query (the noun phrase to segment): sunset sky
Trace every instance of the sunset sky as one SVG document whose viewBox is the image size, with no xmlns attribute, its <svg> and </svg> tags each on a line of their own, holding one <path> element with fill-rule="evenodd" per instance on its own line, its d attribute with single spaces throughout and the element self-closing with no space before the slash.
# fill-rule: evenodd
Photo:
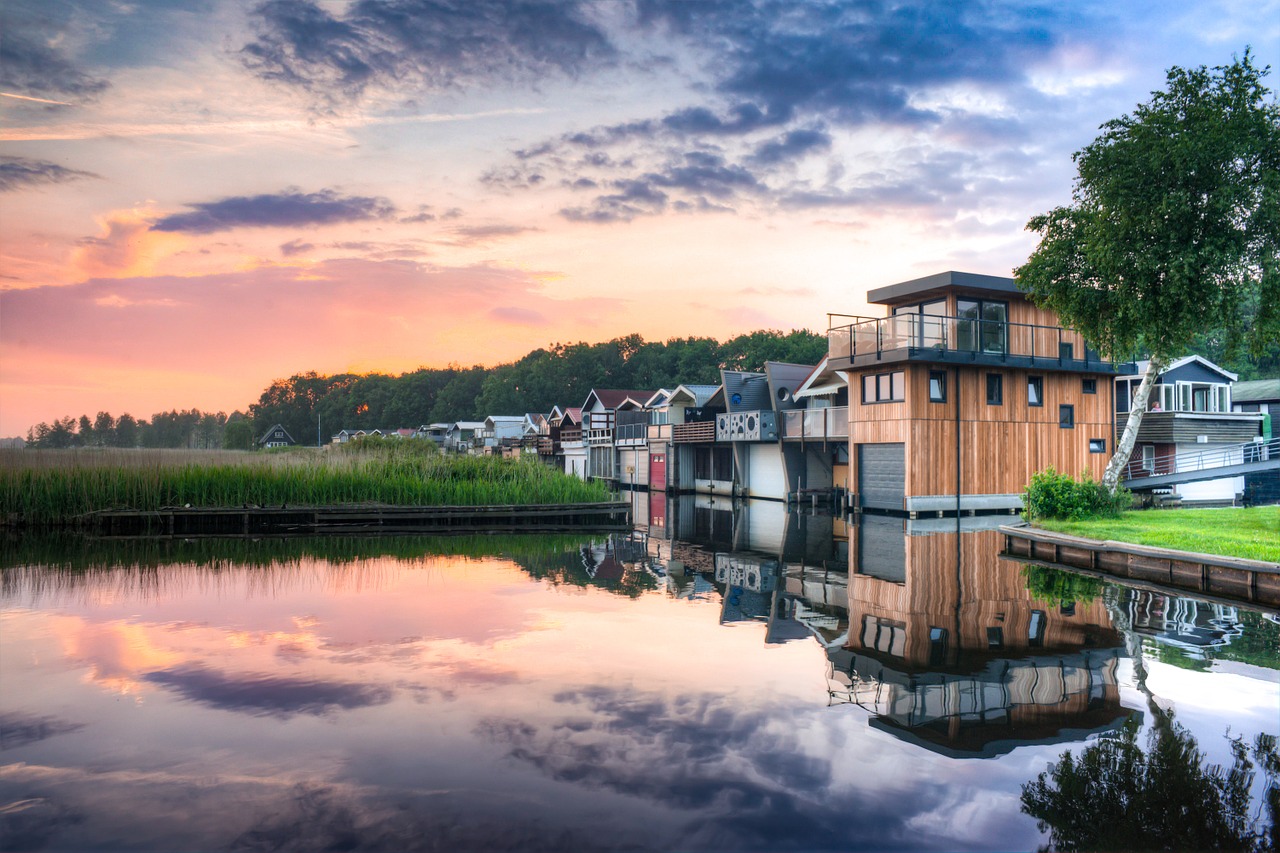
<svg viewBox="0 0 1280 853">
<path fill-rule="evenodd" d="M 1170 65 L 1224 65 L 1251 44 L 1259 65 L 1280 65 L 1280 2 L 1073 3 L 943 2 L 491 2 L 484 0 L 2 0 L 0 24 L 0 436 L 23 435 L 34 422 L 102 410 L 144 417 L 170 408 L 245 409 L 272 379 L 308 370 L 398 372 L 452 362 L 496 364 L 551 342 L 599 341 L 636 331 L 651 339 L 693 335 L 727 336 L 761 327 L 826 329 L 826 312 L 864 313 L 866 289 L 950 268 L 1007 276 L 1035 244 L 1026 219 L 1070 198 L 1073 152 L 1095 138 L 1099 124 L 1147 99 Z"/>
</svg>

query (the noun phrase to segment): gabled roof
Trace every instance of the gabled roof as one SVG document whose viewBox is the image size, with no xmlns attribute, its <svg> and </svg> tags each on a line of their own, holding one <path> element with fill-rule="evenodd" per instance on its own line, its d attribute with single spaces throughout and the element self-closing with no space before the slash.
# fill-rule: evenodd
<svg viewBox="0 0 1280 853">
<path fill-rule="evenodd" d="M 582 422 L 582 407 L 570 407 L 563 410 L 563 420 L 567 420 L 571 423 L 578 424 Z"/>
<path fill-rule="evenodd" d="M 1178 359 L 1166 365 L 1160 375 L 1162 376 L 1182 366 L 1193 363 L 1197 363 L 1209 370 L 1219 374 L 1229 381 L 1234 382 L 1238 379 L 1238 375 L 1221 367 L 1201 356 L 1192 354 Z M 1117 379 L 1124 379 L 1141 378 L 1146 372 L 1150 360 L 1140 360 L 1135 363 L 1136 369 L 1135 373 L 1129 376 L 1118 376 Z"/>
<path fill-rule="evenodd" d="M 474 430 L 483 429 L 485 425 L 484 422 L 470 421 L 461 421 L 455 422 L 449 427 L 449 431 L 460 430 Z"/>
<path fill-rule="evenodd" d="M 269 436 L 277 430 L 283 432 L 290 442 L 296 443 L 295 441 L 282 424 L 277 423 L 264 432 L 263 436 L 258 439 L 258 443 L 262 443 Z"/>
<path fill-rule="evenodd" d="M 523 424 L 524 420 L 524 415 L 516 416 L 491 415 L 486 417 L 485 424 L 493 423 L 493 425 L 506 424 Z"/>
<path fill-rule="evenodd" d="M 547 422 L 547 416 L 540 413 L 526 413 L 524 419 L 526 423 L 536 426 L 540 426 Z"/>
<path fill-rule="evenodd" d="M 666 406 L 672 393 L 672 389 L 662 388 L 655 392 L 644 404 L 644 409 L 652 409 Z"/>
<path fill-rule="evenodd" d="M 795 391 L 793 397 L 800 399 L 834 394 L 847 386 L 847 374 L 843 371 L 832 370 L 829 366 L 829 357 L 824 357 L 821 361 Z"/>
<path fill-rule="evenodd" d="M 671 392 L 668 402 L 673 403 L 678 400 L 682 401 L 686 400 L 694 406 L 699 407 L 706 405 L 711 398 L 721 386 L 706 384 L 681 384 Z"/>
<path fill-rule="evenodd" d="M 1273 402 L 1280 401 L 1280 378 L 1274 379 L 1255 380 L 1235 383 L 1232 387 L 1231 392 L 1232 401 L 1236 403 L 1253 402 Z"/>
<path fill-rule="evenodd" d="M 644 401 L 653 395 L 655 391 L 648 390 L 591 389 L 581 408 L 588 411 L 592 406 L 592 399 L 597 400 L 604 408 L 615 410 L 630 400 L 638 406 L 642 407 Z"/>
<path fill-rule="evenodd" d="M 781 362 L 766 362 L 765 367 L 770 397 L 769 407 L 776 410 L 794 408 L 794 393 L 812 372 L 815 366 Z"/>
</svg>

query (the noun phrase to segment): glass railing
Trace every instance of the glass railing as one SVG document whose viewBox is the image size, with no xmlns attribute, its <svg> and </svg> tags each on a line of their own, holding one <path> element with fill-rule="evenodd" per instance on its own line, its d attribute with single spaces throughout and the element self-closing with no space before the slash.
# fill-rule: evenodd
<svg viewBox="0 0 1280 853">
<path fill-rule="evenodd" d="M 835 360 L 879 359 L 887 353 L 967 353 L 998 358 L 1013 356 L 1043 361 L 1108 363 L 1087 348 L 1080 334 L 1061 327 L 1004 322 L 966 317 L 902 314 L 833 328 L 828 331 L 829 357 Z"/>
<path fill-rule="evenodd" d="M 848 407 L 827 407 L 823 408 L 792 410 L 778 413 L 782 416 L 782 436 L 788 439 L 802 439 L 847 438 L 849 433 Z"/>
</svg>

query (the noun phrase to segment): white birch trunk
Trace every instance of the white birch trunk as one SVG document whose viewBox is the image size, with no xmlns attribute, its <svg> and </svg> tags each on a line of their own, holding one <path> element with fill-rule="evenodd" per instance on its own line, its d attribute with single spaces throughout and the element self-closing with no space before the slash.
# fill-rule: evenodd
<svg viewBox="0 0 1280 853">
<path fill-rule="evenodd" d="M 1135 445 L 1142 419 L 1146 412 L 1148 400 L 1157 377 L 1163 369 L 1164 359 L 1152 355 L 1148 363 L 1147 369 L 1131 404 L 1128 418 L 1125 428 L 1102 478 L 1102 483 L 1112 495 L 1117 491 L 1122 474 L 1130 458 Z"/>
</svg>

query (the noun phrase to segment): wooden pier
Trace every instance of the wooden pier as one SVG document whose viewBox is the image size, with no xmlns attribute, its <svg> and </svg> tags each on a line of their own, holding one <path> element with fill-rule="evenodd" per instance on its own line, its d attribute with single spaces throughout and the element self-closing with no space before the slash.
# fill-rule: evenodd
<svg viewBox="0 0 1280 853">
<path fill-rule="evenodd" d="M 81 516 L 76 527 L 84 532 L 104 537 L 172 536 L 176 537 L 249 535 L 384 534 L 476 532 L 481 531 L 525 532 L 550 532 L 584 530 L 630 530 L 630 505 L 627 501 L 579 504 L 477 506 L 368 506 L 205 508 L 176 507 L 147 512 L 123 510 L 100 511 Z"/>
<path fill-rule="evenodd" d="M 1189 552 L 1111 541 L 1100 541 L 1027 527 L 1003 526 L 998 529 L 1006 538 L 1002 558 L 1035 565 L 1084 571 L 1100 577 L 1109 577 L 1182 590 L 1221 600 L 1259 605 L 1274 611 L 1280 608 L 1280 564 L 1268 562 Z"/>
</svg>

